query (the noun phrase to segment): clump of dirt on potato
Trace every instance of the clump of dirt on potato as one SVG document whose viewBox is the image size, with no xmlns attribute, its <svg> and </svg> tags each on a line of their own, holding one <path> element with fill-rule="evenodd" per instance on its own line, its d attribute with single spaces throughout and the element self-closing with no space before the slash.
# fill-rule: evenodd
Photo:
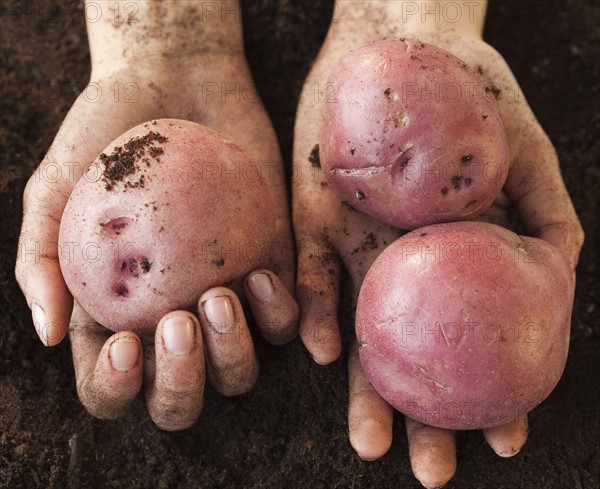
<svg viewBox="0 0 600 489">
<path fill-rule="evenodd" d="M 150 131 L 146 135 L 132 138 L 122 146 L 118 146 L 114 148 L 111 154 L 101 153 L 99 157 L 100 162 L 104 164 L 105 168 L 102 174 L 103 180 L 106 184 L 105 188 L 109 191 L 113 189 L 115 185 L 134 173 L 139 170 L 137 164 L 146 154 L 146 150 L 151 157 L 156 158 L 164 153 L 163 147 L 153 146 L 154 142 L 161 144 L 167 142 L 167 138 L 158 132 Z M 129 185 L 135 187 L 139 186 L 144 187 L 144 178 L 143 174 L 138 181 Z M 146 162 L 149 166 L 149 161 L 147 158 Z"/>
</svg>

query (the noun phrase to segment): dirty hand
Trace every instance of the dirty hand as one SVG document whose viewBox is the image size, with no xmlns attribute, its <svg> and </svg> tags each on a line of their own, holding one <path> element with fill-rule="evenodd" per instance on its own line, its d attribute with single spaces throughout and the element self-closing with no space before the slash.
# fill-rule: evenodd
<svg viewBox="0 0 600 489">
<path fill-rule="evenodd" d="M 253 271 L 244 281 L 245 294 L 260 330 L 271 343 L 281 344 L 295 337 L 298 307 L 290 293 L 294 279 L 291 234 L 281 159 L 275 134 L 257 94 L 244 56 L 240 22 L 222 22 L 218 12 L 202 23 L 202 33 L 173 21 L 180 14 L 194 18 L 188 10 L 178 12 L 183 6 L 147 2 L 138 13 L 144 24 L 134 18 L 115 27 L 112 14 L 88 25 L 92 62 L 91 82 L 73 104 L 45 158 L 27 184 L 24 194 L 24 214 L 15 274 L 32 311 L 34 326 L 45 345 L 54 346 L 70 333 L 79 397 L 90 413 L 101 418 L 114 418 L 125 413 L 145 382 L 149 414 L 161 429 L 183 429 L 195 421 L 202 407 L 206 354 L 208 363 L 208 375 L 217 390 L 226 395 L 240 394 L 253 386 L 258 370 L 253 344 L 238 297 L 231 289 L 217 288 L 205 292 L 197 316 L 181 310 L 166 315 L 157 326 L 156 338 L 142 339 L 130 332 L 113 333 L 97 324 L 74 302 L 61 274 L 58 259 L 58 232 L 63 209 L 77 181 L 106 145 L 131 127 L 155 118 L 180 118 L 205 124 L 237 143 L 263 170 L 275 204 L 278 250 L 271 270 Z M 236 89 L 238 93 L 221 93 L 224 86 Z M 227 326 L 216 331 L 210 327 L 213 322 Z M 165 37 L 162 33 L 167 26 L 171 35 Z"/>
<path fill-rule="evenodd" d="M 386 38 L 417 38 L 445 49 L 461 58 L 495 85 L 500 111 L 509 141 L 510 169 L 504 191 L 488 214 L 489 219 L 494 219 L 513 203 L 531 235 L 545 239 L 562 250 L 572 267 L 576 265 L 583 239 L 583 233 L 562 179 L 556 154 L 551 143 L 528 106 L 518 85 L 506 63 L 499 54 L 482 40 L 483 11 L 474 16 L 475 21 L 452 24 L 421 22 L 421 17 L 408 18 L 402 2 L 337 2 L 328 36 L 306 80 L 298 108 L 295 131 L 294 160 L 293 217 L 298 251 L 297 292 L 301 309 L 300 334 L 307 349 L 318 363 L 326 364 L 335 360 L 342 350 L 337 318 L 341 271 L 344 266 L 352 283 L 350 287 L 355 299 L 365 274 L 375 259 L 401 232 L 349 207 L 329 189 L 318 164 L 316 143 L 319 139 L 325 105 L 335 102 L 335 86 L 328 83 L 329 74 L 337 61 L 347 53 L 371 42 Z M 349 430 L 351 444 L 362 458 L 372 461 L 386 453 L 392 441 L 392 409 L 369 384 L 358 359 L 357 348 L 352 348 L 349 360 Z M 421 424 L 407 417 L 406 425 L 411 463 L 415 476 L 427 487 L 442 487 L 453 475 L 456 468 L 455 432 Z M 485 439 L 499 456 L 511 456 L 519 451 L 527 438 L 527 419 L 525 415 L 504 426 L 484 430 Z"/>
</svg>

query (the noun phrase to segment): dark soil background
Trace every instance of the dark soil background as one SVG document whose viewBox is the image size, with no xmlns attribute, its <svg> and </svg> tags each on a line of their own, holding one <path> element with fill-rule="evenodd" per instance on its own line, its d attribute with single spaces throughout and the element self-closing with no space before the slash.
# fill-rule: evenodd
<svg viewBox="0 0 600 489">
<path fill-rule="evenodd" d="M 0 488 L 171 488 L 214 487 L 321 488 L 420 487 L 411 474 L 401 415 L 396 418 L 394 443 L 388 455 L 370 464 L 359 459 L 348 444 L 346 416 L 347 378 L 345 356 L 327 368 L 315 365 L 298 340 L 279 349 L 258 341 L 262 372 L 254 390 L 239 398 L 223 398 L 208 388 L 204 413 L 195 427 L 180 433 L 159 432 L 148 418 L 141 399 L 127 417 L 110 423 L 90 417 L 77 400 L 69 342 L 47 350 L 39 341 L 31 323 L 30 312 L 14 280 L 13 270 L 21 217 L 21 195 L 28 176 L 42 158 L 72 102 L 89 80 L 89 60 L 83 13 L 79 1 L 1 1 L 1 70 L 2 105 L 0 208 L 1 215 L 0 256 Z M 506 57 L 538 117 L 558 149 L 566 182 L 588 236 L 579 266 L 570 355 L 565 373 L 554 393 L 530 415 L 531 435 L 522 452 L 512 459 L 499 459 L 486 445 L 479 431 L 458 434 L 458 472 L 448 488 L 600 488 L 600 282 L 599 278 L 600 250 L 600 101 L 598 67 L 600 56 L 600 7 L 597 0 L 544 0 L 507 2 L 491 1 L 485 38 Z M 301 85 L 326 33 L 332 5 L 318 0 L 242 1 L 249 62 L 280 139 L 286 164 L 290 164 L 294 113 Z"/>
</svg>

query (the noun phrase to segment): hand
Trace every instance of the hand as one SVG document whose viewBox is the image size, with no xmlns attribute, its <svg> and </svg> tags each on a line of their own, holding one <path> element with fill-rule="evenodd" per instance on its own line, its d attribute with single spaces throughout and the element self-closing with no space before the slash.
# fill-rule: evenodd
<svg viewBox="0 0 600 489">
<path fill-rule="evenodd" d="M 198 317 L 186 311 L 173 311 L 159 321 L 154 338 L 140 338 L 132 332 L 113 333 L 95 322 L 83 309 L 76 304 L 71 319 L 70 334 L 78 392 L 81 402 L 92 415 L 105 419 L 113 419 L 125 415 L 144 383 L 147 407 L 150 417 L 158 427 L 167 430 L 180 430 L 191 426 L 197 419 L 203 407 L 203 395 L 206 373 L 217 392 L 229 396 L 245 393 L 254 385 L 258 374 L 258 365 L 251 337 L 240 301 L 232 290 L 222 287 L 215 287 L 204 293 L 198 301 Z M 250 274 L 244 282 L 245 294 L 258 326 L 264 337 L 273 344 L 285 343 L 295 336 L 298 308 L 285 286 L 274 273 L 265 270 L 259 270 Z M 264 288 L 265 279 L 270 285 Z"/>
<path fill-rule="evenodd" d="M 564 253 L 572 267 L 576 266 L 583 239 L 583 232 L 562 180 L 555 151 L 527 104 L 510 70 L 500 55 L 480 38 L 481 29 L 425 25 L 418 23 L 402 23 L 397 16 L 398 2 L 356 2 L 347 7 L 339 1 L 334 23 L 306 81 L 297 112 L 294 154 L 295 171 L 293 212 L 298 251 L 297 293 L 301 308 L 300 332 L 303 342 L 318 363 L 329 363 L 338 357 L 341 347 L 337 318 L 341 265 L 345 266 L 352 283 L 350 288 L 355 298 L 366 272 L 379 253 L 401 233 L 342 204 L 337 196 L 329 189 L 321 172 L 307 158 L 318 141 L 323 118 L 324 103 L 335 103 L 335 87 L 326 84 L 331 69 L 343 55 L 366 44 L 383 38 L 412 37 L 440 46 L 464 60 L 500 89 L 499 107 L 508 137 L 511 158 L 509 176 L 502 194 L 487 216 L 502 215 L 502 208 L 514 203 L 530 234 L 555 245 Z M 362 458 L 372 461 L 386 453 L 392 442 L 392 409 L 369 384 L 358 359 L 357 348 L 352 348 L 349 360 L 349 430 L 351 444 Z M 452 476 L 456 470 L 455 432 L 427 426 L 406 417 L 409 453 L 414 474 L 427 487 L 442 487 Z M 484 437 L 499 456 L 511 456 L 519 451 L 527 438 L 527 417 L 523 416 L 506 425 L 484 431 Z"/>
<path fill-rule="evenodd" d="M 16 268 L 17 279 L 31 308 L 35 325 L 42 341 L 49 346 L 59 343 L 70 332 L 79 395 L 86 408 L 97 417 L 113 418 L 124 413 L 139 391 L 145 376 L 150 415 L 163 429 L 180 429 L 192 423 L 200 412 L 204 382 L 204 346 L 209 364 L 208 373 L 218 391 L 229 395 L 238 394 L 252 387 L 258 370 L 251 339 L 238 298 L 232 290 L 217 288 L 206 292 L 200 302 L 198 319 L 188 312 L 177 311 L 167 315 L 158 325 L 156 340 L 142 340 L 132 333 L 122 332 L 116 335 L 96 324 L 73 300 L 62 278 L 56 245 L 62 211 L 75 184 L 105 146 L 126 130 L 142 122 L 163 117 L 186 119 L 205 124 L 235 141 L 263 170 L 276 208 L 278 249 L 271 270 L 253 271 L 244 281 L 247 298 L 259 328 L 268 341 L 279 344 L 295 337 L 298 308 L 288 290 L 292 290 L 293 270 L 291 234 L 280 154 L 274 132 L 256 93 L 243 52 L 239 22 L 225 26 L 218 15 L 215 23 L 205 22 L 203 28 L 223 31 L 209 34 L 226 40 L 195 46 L 188 38 L 182 55 L 182 46 L 162 43 L 160 36 L 139 44 L 139 48 L 154 47 L 145 53 L 130 53 L 123 64 L 109 48 L 109 54 L 94 51 L 94 46 L 107 46 L 123 32 L 122 44 L 126 44 L 136 25 L 114 29 L 112 25 L 89 28 L 92 45 L 92 82 L 76 100 L 41 165 L 28 182 L 24 196 L 24 216 Z M 236 93 L 223 94 L 221 90 L 232 87 Z M 153 14 L 145 12 L 146 27 Z M 210 328 L 215 322 L 228 328 Z M 169 353 L 169 340 L 176 353 Z M 164 12 L 156 17 L 162 23 Z M 193 33 L 202 41 L 202 33 Z"/>
</svg>

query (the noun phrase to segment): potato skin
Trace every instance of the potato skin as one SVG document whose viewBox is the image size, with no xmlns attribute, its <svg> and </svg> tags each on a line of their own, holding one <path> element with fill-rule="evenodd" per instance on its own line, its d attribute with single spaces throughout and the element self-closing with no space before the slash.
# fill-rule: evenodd
<svg viewBox="0 0 600 489">
<path fill-rule="evenodd" d="M 275 220 L 269 191 L 259 169 L 239 147 L 207 127 L 183 120 L 161 119 L 136 126 L 112 142 L 92 165 L 77 184 L 65 208 L 60 227 L 60 263 L 65 280 L 76 301 L 99 323 L 115 331 L 129 330 L 146 336 L 152 335 L 162 315 L 177 309 L 196 310 L 199 296 L 210 287 L 230 284 L 254 269 L 269 265 L 275 233 Z"/>
<path fill-rule="evenodd" d="M 570 321 L 574 291 L 574 277 L 563 255 L 554 247 L 542 240 L 521 236 L 490 223 L 459 222 L 427 226 L 405 235 L 393 243 L 378 257 L 363 282 L 357 305 L 356 326 L 360 359 L 368 378 L 379 393 L 399 411 L 426 424 L 448 429 L 474 429 L 502 425 L 531 410 L 550 394 L 563 372 L 568 352 Z"/>
<path fill-rule="evenodd" d="M 358 209 L 382 221 L 404 229 L 411 229 L 435 223 L 470 219 L 482 213 L 494 200 L 507 178 L 509 162 L 509 153 L 506 135 L 496 103 L 497 90 L 458 58 L 444 50 L 417 40 L 378 40 L 343 57 L 334 68 L 328 83 L 335 93 L 325 102 L 325 119 L 319 141 L 320 160 L 330 187 L 342 198 Z"/>
</svg>

